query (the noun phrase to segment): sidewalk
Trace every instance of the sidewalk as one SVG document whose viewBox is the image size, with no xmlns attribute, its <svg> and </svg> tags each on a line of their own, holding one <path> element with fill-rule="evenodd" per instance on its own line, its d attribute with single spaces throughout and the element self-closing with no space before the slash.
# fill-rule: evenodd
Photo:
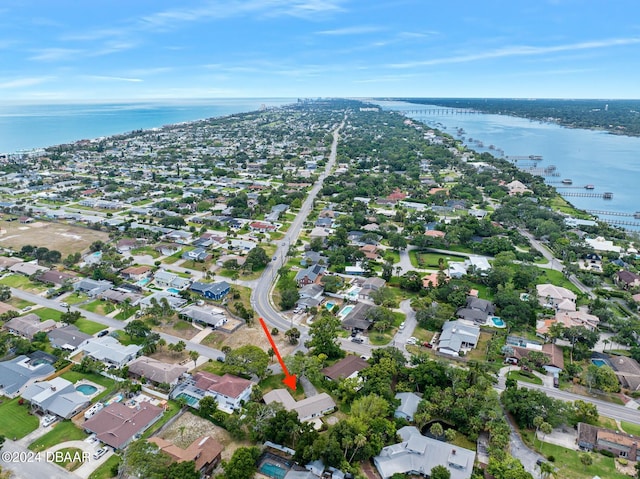
<svg viewBox="0 0 640 479">
<path fill-rule="evenodd" d="M 198 344 L 214 330 L 208 326 L 201 331 L 194 336 L 190 341 Z"/>
</svg>

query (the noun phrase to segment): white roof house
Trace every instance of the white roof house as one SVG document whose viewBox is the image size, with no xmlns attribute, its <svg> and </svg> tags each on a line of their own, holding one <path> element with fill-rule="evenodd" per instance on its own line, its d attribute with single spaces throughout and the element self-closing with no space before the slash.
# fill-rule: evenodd
<svg viewBox="0 0 640 479">
<path fill-rule="evenodd" d="M 461 351 L 473 349 L 476 346 L 479 339 L 480 331 L 479 327 L 457 320 L 445 322 L 443 326 L 438 345 L 438 351 L 444 354 L 448 354 L 454 356 L 458 356 Z"/>
<path fill-rule="evenodd" d="M 472 267 L 478 272 L 482 273 L 486 273 L 491 270 L 491 266 L 489 263 L 487 258 L 483 256 L 471 255 L 464 262 L 468 269 Z"/>
<path fill-rule="evenodd" d="M 274 402 L 278 402 L 282 404 L 287 411 L 295 411 L 298 415 L 300 421 L 311 421 L 333 411 L 336 405 L 332 398 L 327 393 L 323 393 L 300 400 L 296 401 L 286 389 L 275 389 L 263 395 L 263 399 L 266 404 Z"/>
<path fill-rule="evenodd" d="M 379 455 L 374 458 L 374 463 L 382 478 L 386 479 L 397 473 L 403 474 L 428 476 L 433 468 L 439 465 L 446 467 L 450 472 L 451 479 L 470 479 L 475 459 L 475 452 L 458 446 L 426 437 L 421 435 L 417 428 L 410 426 L 405 426 L 397 431 L 403 442 L 383 448 Z"/>
<path fill-rule="evenodd" d="M 544 307 L 554 308 L 559 310 L 572 311 L 576 311 L 576 303 L 577 295 L 566 288 L 553 285 L 553 284 L 545 283 L 547 284 L 539 284 L 536 286 L 538 298 L 540 305 Z"/>
<path fill-rule="evenodd" d="M 71 382 L 61 377 L 57 377 L 49 381 L 45 381 L 37 382 L 28 386 L 22 395 L 22 398 L 29 402 L 35 407 L 46 413 L 56 415 L 66 419 L 70 418 L 79 412 L 91 402 L 86 395 L 78 393 Z"/>
<path fill-rule="evenodd" d="M 85 341 L 79 346 L 78 350 L 85 352 L 85 354 L 97 360 L 113 364 L 120 367 L 135 359 L 143 347 L 132 344 L 126 346 L 122 344 L 116 339 L 110 336 L 103 336 L 105 337 L 95 338 L 93 337 Z"/>
</svg>

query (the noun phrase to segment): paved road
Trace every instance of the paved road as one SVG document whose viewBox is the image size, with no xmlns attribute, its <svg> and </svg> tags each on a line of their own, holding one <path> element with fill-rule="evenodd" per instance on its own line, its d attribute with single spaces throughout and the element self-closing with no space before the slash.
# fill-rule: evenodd
<svg viewBox="0 0 640 479">
<path fill-rule="evenodd" d="M 307 197 L 284 237 L 278 245 L 273 260 L 265 269 L 260 279 L 252 291 L 251 298 L 252 307 L 270 326 L 285 330 L 289 329 L 293 326 L 292 321 L 283 317 L 271 304 L 270 293 L 278 271 L 286 262 L 289 246 L 295 244 L 305 221 L 312 210 L 314 201 L 322 186 L 325 178 L 330 173 L 336 162 L 337 150 L 340 129 L 344 126 L 344 121 L 333 131 L 333 141 L 329 158 L 325 169 L 311 189 Z M 300 344 L 304 344 L 308 337 L 308 327 L 301 325 L 295 325 L 301 331 Z"/>
<path fill-rule="evenodd" d="M 165 333 L 159 333 L 162 338 L 169 344 L 176 343 L 183 340 L 186 344 L 186 349 L 197 351 L 199 354 L 208 358 L 215 359 L 225 354 L 219 350 L 212 348 Z M 65 312 L 66 308 L 61 307 L 58 301 L 45 298 L 35 294 L 26 292 L 15 288 L 11 288 L 12 294 L 17 297 L 45 307 Z M 83 316 L 90 320 L 101 324 L 112 329 L 121 329 L 126 325 L 126 321 L 122 321 L 81 309 L 75 306 L 71 306 L 70 310 L 80 312 Z"/>
</svg>

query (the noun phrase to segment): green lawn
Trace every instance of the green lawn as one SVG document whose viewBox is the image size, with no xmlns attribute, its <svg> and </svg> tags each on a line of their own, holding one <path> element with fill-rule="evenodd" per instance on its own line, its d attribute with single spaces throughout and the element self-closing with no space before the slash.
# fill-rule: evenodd
<svg viewBox="0 0 640 479">
<path fill-rule="evenodd" d="M 87 295 L 75 292 L 66 297 L 63 301 L 70 305 L 74 305 L 85 301 L 89 299 Z"/>
<path fill-rule="evenodd" d="M 117 330 L 112 333 L 117 333 L 117 338 L 119 342 L 125 345 L 136 344 L 140 344 L 144 341 L 143 340 L 142 338 L 138 338 L 134 339 L 127 333 L 123 330 Z"/>
<path fill-rule="evenodd" d="M 542 380 L 536 376 L 532 375 L 533 376 L 528 376 L 524 374 L 519 371 L 510 371 L 507 376 L 507 378 L 539 385 L 543 384 Z"/>
<path fill-rule="evenodd" d="M 88 435 L 69 420 L 67 420 L 60 422 L 55 422 L 47 433 L 30 444 L 28 448 L 33 451 L 43 451 L 57 444 L 73 440 L 84 440 Z"/>
<path fill-rule="evenodd" d="M 111 472 L 112 468 L 121 462 L 121 457 L 115 454 L 111 456 L 92 473 L 89 477 L 89 479 L 111 479 L 113 476 Z"/>
<path fill-rule="evenodd" d="M 418 267 L 423 268 L 428 268 L 430 269 L 439 268 L 441 259 L 443 262 L 443 267 L 447 267 L 450 262 L 463 262 L 465 259 L 465 257 L 459 256 L 448 255 L 437 253 L 416 253 L 416 260 Z"/>
<path fill-rule="evenodd" d="M 268 377 L 260 382 L 259 385 L 262 391 L 266 393 L 274 389 L 282 388 L 286 388 L 292 395 L 296 400 L 300 400 L 305 398 L 304 392 L 302 386 L 298 385 L 295 392 L 285 386 L 282 382 L 284 378 L 284 374 L 276 374 Z"/>
<path fill-rule="evenodd" d="M 610 479 L 627 479 L 630 477 L 616 471 L 613 458 L 606 457 L 598 453 L 590 453 L 594 463 L 590 466 L 585 467 L 580 460 L 579 452 L 562 447 L 547 443 L 543 443 L 541 453 L 545 456 L 553 455 L 556 458 L 553 464 L 557 469 L 557 473 L 556 477 L 564 479 L 591 479 L 595 476 Z M 536 441 L 536 449 L 540 450 L 540 441 Z"/>
<path fill-rule="evenodd" d="M 621 424 L 622 428 L 625 432 L 634 436 L 640 436 L 640 425 L 623 421 L 621 421 Z"/>
<path fill-rule="evenodd" d="M 49 308 L 40 308 L 32 311 L 38 316 L 39 316 L 42 321 L 52 319 L 56 321 L 60 321 L 60 318 L 63 313 L 57 310 Z"/>
<path fill-rule="evenodd" d="M 541 274 L 538 279 L 538 283 L 548 282 L 557 286 L 565 287 L 570 290 L 579 295 L 581 294 L 579 290 L 567 279 L 564 276 L 561 272 L 555 270 L 545 269 L 541 269 Z"/>
<path fill-rule="evenodd" d="M 81 317 L 76 321 L 75 325 L 79 330 L 87 334 L 92 335 L 106 328 L 106 326 L 96 322 L 89 320 L 85 318 Z"/>
<path fill-rule="evenodd" d="M 83 379 L 90 381 L 102 386 L 106 389 L 91 400 L 94 403 L 99 401 L 115 392 L 118 388 L 118 383 L 114 380 L 98 374 L 86 373 L 82 373 L 70 370 L 62 374 L 61 377 L 68 380 L 73 383 Z"/>
<path fill-rule="evenodd" d="M 116 319 L 121 320 L 125 320 L 132 316 L 133 315 L 138 311 L 140 310 L 140 306 L 136 306 L 134 307 L 129 307 L 127 311 L 122 310 L 113 317 Z"/>
<path fill-rule="evenodd" d="M 174 401 L 168 401 L 167 407 L 164 412 L 161 418 L 142 434 L 142 439 L 146 439 L 150 437 L 180 411 L 180 407 L 178 403 Z"/>
<path fill-rule="evenodd" d="M 148 255 L 155 259 L 159 258 L 161 256 L 160 253 L 153 248 L 151 247 L 139 247 L 141 248 L 136 248 L 130 251 L 134 255 Z"/>
<path fill-rule="evenodd" d="M 28 306 L 32 306 L 36 304 L 16 297 L 13 297 L 9 299 L 6 303 L 11 305 L 18 309 L 23 309 Z"/>
<path fill-rule="evenodd" d="M 32 284 L 28 277 L 24 276 L 20 274 L 13 274 L 0 279 L 0 284 L 6 285 L 12 287 L 22 289 L 28 289 Z"/>
<path fill-rule="evenodd" d="M 39 422 L 38 417 L 29 414 L 30 407 L 28 404 L 18 405 L 19 398 L 9 399 L 1 396 L 0 413 L 0 434 L 8 438 L 21 438 L 38 428 Z"/>
<path fill-rule="evenodd" d="M 93 301 L 82 306 L 81 307 L 86 310 L 97 314 L 106 315 L 114 311 L 116 307 L 110 302 L 98 299 Z"/>
<path fill-rule="evenodd" d="M 381 332 L 375 331 L 369 332 L 369 340 L 372 345 L 380 346 L 389 344 L 393 337 L 392 330 Z"/>
</svg>

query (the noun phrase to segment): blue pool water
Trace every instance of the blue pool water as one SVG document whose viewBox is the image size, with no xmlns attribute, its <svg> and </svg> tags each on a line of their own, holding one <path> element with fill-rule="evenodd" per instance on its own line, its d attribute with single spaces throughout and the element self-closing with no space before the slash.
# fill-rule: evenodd
<svg viewBox="0 0 640 479">
<path fill-rule="evenodd" d="M 325 305 L 326 309 L 329 311 L 331 311 L 335 305 L 335 304 L 331 302 L 327 302 Z"/>
<path fill-rule="evenodd" d="M 144 286 L 150 282 L 152 280 L 149 278 L 144 278 L 140 280 L 139 280 L 136 284 L 140 286 Z"/>
<path fill-rule="evenodd" d="M 185 400 L 189 406 L 194 406 L 198 403 L 198 399 L 190 395 L 183 393 L 182 393 L 177 396 L 177 398 L 181 398 Z"/>
<path fill-rule="evenodd" d="M 601 359 L 592 359 L 591 362 L 598 367 L 601 367 L 607 365 L 607 363 L 605 360 Z"/>
<path fill-rule="evenodd" d="M 269 477 L 276 479 L 283 479 L 287 472 L 287 470 L 282 467 L 272 463 L 264 463 L 260 468 L 260 472 Z"/>
<path fill-rule="evenodd" d="M 167 292 L 177 295 L 180 293 L 180 290 L 179 290 L 175 288 L 169 288 L 168 287 Z"/>
<path fill-rule="evenodd" d="M 345 306 L 338 314 L 338 316 L 342 319 L 344 319 L 351 311 L 354 307 L 353 305 L 347 305 L 349 306 Z"/>
<path fill-rule="evenodd" d="M 503 328 L 506 326 L 504 321 L 501 318 L 497 317 L 491 317 L 491 320 L 494 326 L 498 328 Z"/>
<path fill-rule="evenodd" d="M 87 384 L 82 384 L 75 387 L 76 390 L 86 396 L 90 396 L 97 392 L 97 387 Z"/>
</svg>

